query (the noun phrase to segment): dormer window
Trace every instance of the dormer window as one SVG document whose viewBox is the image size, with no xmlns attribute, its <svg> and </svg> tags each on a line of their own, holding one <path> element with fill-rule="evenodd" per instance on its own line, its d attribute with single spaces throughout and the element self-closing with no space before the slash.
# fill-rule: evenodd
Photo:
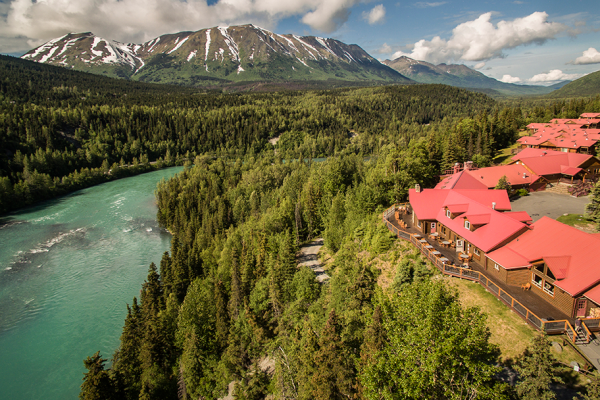
<svg viewBox="0 0 600 400">
<path fill-rule="evenodd" d="M 465 220 L 464 223 L 464 227 L 469 230 L 471 229 L 471 225 L 469 221 L 467 220 Z"/>
<path fill-rule="evenodd" d="M 451 218 L 451 211 L 448 209 L 446 209 L 446 217 Z"/>
</svg>

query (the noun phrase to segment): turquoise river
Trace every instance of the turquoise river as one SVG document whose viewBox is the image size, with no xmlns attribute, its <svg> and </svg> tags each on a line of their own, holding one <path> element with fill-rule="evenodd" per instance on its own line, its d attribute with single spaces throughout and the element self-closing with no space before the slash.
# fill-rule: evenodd
<svg viewBox="0 0 600 400">
<path fill-rule="evenodd" d="M 180 166 L 98 185 L 0 219 L 0 399 L 62 399 L 77 399 L 84 370 L 83 359 L 99 350 L 104 358 L 110 359 L 119 342 L 119 338 L 126 314 L 126 307 L 139 292 L 151 262 L 159 264 L 162 253 L 169 249 L 170 235 L 157 226 L 154 191 L 159 181 L 182 170 Z"/>
</svg>

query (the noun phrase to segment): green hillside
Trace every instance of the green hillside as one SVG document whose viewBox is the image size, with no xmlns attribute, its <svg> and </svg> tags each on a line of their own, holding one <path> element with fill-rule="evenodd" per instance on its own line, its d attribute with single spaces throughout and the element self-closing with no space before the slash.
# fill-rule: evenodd
<svg viewBox="0 0 600 400">
<path fill-rule="evenodd" d="M 600 71 L 597 71 L 571 82 L 559 89 L 547 95 L 547 97 L 558 98 L 590 96 L 600 95 Z"/>
</svg>

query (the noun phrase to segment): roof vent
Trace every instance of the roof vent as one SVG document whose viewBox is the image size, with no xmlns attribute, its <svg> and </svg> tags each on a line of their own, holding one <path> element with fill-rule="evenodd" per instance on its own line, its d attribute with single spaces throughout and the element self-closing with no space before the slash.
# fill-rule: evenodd
<svg viewBox="0 0 600 400">
<path fill-rule="evenodd" d="M 526 174 L 524 171 L 523 176 L 524 180 L 526 178 Z"/>
<path fill-rule="evenodd" d="M 496 206 L 496 202 L 492 202 L 492 209 L 495 210 Z"/>
</svg>

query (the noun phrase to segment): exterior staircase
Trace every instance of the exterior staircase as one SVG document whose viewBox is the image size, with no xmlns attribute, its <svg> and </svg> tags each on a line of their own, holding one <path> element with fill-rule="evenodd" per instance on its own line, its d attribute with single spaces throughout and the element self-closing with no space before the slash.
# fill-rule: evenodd
<svg viewBox="0 0 600 400">
<path fill-rule="evenodd" d="M 579 345 L 584 345 L 588 343 L 587 335 L 586 334 L 584 329 L 583 328 L 576 331 L 572 330 L 568 328 L 565 333 L 566 333 L 570 340 L 573 341 L 573 335 L 575 335 L 575 337 L 574 344 Z"/>
<path fill-rule="evenodd" d="M 551 183 L 552 187 L 548 187 L 544 190 L 547 192 L 562 194 L 570 195 L 568 188 L 572 186 L 572 185 L 564 183 Z"/>
</svg>

